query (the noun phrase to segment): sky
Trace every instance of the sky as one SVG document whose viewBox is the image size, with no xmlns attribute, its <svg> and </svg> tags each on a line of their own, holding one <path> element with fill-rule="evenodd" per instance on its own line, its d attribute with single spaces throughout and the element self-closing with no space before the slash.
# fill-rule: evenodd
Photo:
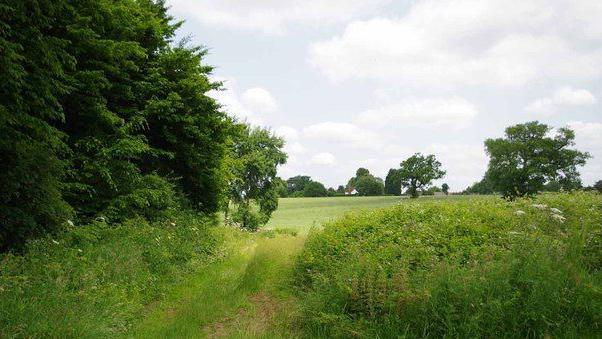
<svg viewBox="0 0 602 339">
<path fill-rule="evenodd" d="M 192 44 L 205 46 L 210 51 L 204 62 L 215 67 L 212 78 L 224 82 L 224 90 L 210 93 L 231 114 L 253 125 L 267 127 L 285 139 L 289 162 L 278 169 L 282 178 L 303 174 L 334 188 L 346 183 L 359 167 L 365 167 L 383 180 L 389 170 L 414 153 L 435 154 L 448 174 L 435 184 L 448 182 L 451 191 L 459 191 L 482 178 L 488 161 L 483 142 L 488 138 L 502 137 L 506 126 L 536 120 L 556 128 L 568 126 L 576 132 L 576 148 L 589 152 L 593 158 L 580 170 L 584 185 L 591 185 L 602 177 L 602 0 L 212 0 L 168 0 L 172 15 L 185 21 L 177 38 L 189 37 Z"/>
</svg>

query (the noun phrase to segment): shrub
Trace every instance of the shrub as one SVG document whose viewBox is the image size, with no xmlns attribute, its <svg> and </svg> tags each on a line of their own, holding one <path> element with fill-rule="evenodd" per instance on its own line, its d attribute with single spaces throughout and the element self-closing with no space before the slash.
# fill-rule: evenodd
<svg viewBox="0 0 602 339">
<path fill-rule="evenodd" d="M 521 200 L 512 203 L 491 197 L 445 201 L 407 202 L 388 209 L 360 214 L 350 214 L 310 234 L 296 267 L 296 279 L 302 295 L 304 321 L 313 329 L 329 336 L 399 337 L 486 337 L 494 334 L 500 337 L 591 336 L 602 329 L 602 299 L 600 278 L 602 201 L 595 194 L 576 193 L 572 194 L 547 194 L 539 197 L 537 202 Z"/>
</svg>

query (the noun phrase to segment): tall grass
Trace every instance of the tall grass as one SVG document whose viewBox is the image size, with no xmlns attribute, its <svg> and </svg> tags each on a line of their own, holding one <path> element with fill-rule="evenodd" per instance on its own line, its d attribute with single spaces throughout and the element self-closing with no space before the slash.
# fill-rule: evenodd
<svg viewBox="0 0 602 339">
<path fill-rule="evenodd" d="M 165 287 L 175 283 L 188 273 L 197 271 L 209 261 L 219 256 L 221 249 L 219 237 L 210 227 L 213 221 L 203 217 L 184 213 L 162 223 L 149 224 L 143 220 L 130 220 L 115 227 L 101 222 L 73 228 L 54 238 L 40 239 L 29 243 L 24 255 L 4 254 L 0 262 L 0 337 L 109 337 L 126 331 L 145 311 L 149 304 L 161 299 Z"/>
<path fill-rule="evenodd" d="M 349 215 L 310 235 L 296 266 L 296 277 L 302 291 L 303 319 L 310 332 L 320 336 L 339 337 L 423 337 L 428 338 L 451 337 L 589 337 L 598 335 L 602 329 L 602 275 L 599 270 L 602 259 L 601 233 L 602 227 L 602 201 L 597 194 L 576 193 L 543 195 L 535 201 L 523 200 L 511 203 L 495 198 L 407 203 L 375 212 Z"/>
</svg>

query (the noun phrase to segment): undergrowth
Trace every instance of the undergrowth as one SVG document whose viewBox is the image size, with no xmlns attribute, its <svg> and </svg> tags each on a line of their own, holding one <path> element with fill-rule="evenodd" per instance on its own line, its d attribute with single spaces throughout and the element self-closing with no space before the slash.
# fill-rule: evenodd
<svg viewBox="0 0 602 339">
<path fill-rule="evenodd" d="M 150 224 L 142 219 L 132 219 L 118 225 L 111 225 L 98 221 L 88 225 L 74 227 L 52 238 L 39 239 L 29 242 L 23 255 L 4 254 L 0 261 L 0 337 L 109 337 L 124 332 L 145 313 L 148 307 L 162 298 L 166 287 L 176 283 L 188 273 L 198 271 L 208 262 L 221 256 L 223 249 L 219 234 L 210 227 L 215 221 L 192 213 L 182 213 L 164 222 Z"/>
<path fill-rule="evenodd" d="M 468 337 L 593 337 L 602 332 L 602 201 L 599 194 L 575 193 L 571 194 L 545 194 L 534 200 L 505 201 L 495 197 L 448 201 L 443 200 L 433 201 L 405 202 L 391 208 L 370 212 L 350 214 L 309 235 L 306 245 L 296 264 L 296 281 L 299 286 L 303 321 L 311 336 L 334 337 L 407 337 L 411 338 Z"/>
</svg>

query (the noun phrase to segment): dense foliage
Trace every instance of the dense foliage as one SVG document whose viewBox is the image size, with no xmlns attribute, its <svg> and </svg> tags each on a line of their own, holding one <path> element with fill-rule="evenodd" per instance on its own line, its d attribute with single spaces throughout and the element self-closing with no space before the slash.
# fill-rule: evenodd
<svg viewBox="0 0 602 339">
<path fill-rule="evenodd" d="M 544 194 L 535 201 L 526 199 L 509 202 L 493 197 L 465 198 L 407 202 L 383 210 L 350 214 L 310 234 L 297 265 L 297 282 L 302 289 L 303 319 L 306 325 L 322 336 L 333 337 L 469 337 L 488 337 L 495 333 L 495 337 L 590 337 L 602 331 L 602 199 L 595 193 Z"/>
<path fill-rule="evenodd" d="M 535 121 L 508 127 L 505 132 L 505 138 L 489 139 L 485 141 L 486 150 L 490 158 L 488 170 L 486 175 L 494 190 L 503 194 L 504 197 L 513 198 L 534 194 L 545 189 L 546 183 L 555 182 L 563 189 L 569 190 L 581 187 L 581 180 L 576 166 L 583 166 L 590 155 L 571 148 L 574 144 L 575 133 L 569 128 L 560 128 L 554 136 L 548 136 L 553 128 Z"/>
<path fill-rule="evenodd" d="M 208 80 L 211 68 L 201 64 L 204 49 L 172 44 L 174 33 L 179 25 L 168 15 L 163 1 L 143 0 L 122 2 L 100 1 L 27 0 L 0 4 L 0 102 L 0 250 L 21 246 L 26 239 L 63 227 L 70 218 L 89 220 L 100 215 L 114 222 L 137 216 L 153 219 L 163 217 L 183 203 L 204 212 L 216 212 L 225 193 L 224 161 L 231 123 L 207 92 L 220 86 Z"/>
<path fill-rule="evenodd" d="M 384 188 L 384 193 L 388 195 L 394 195 L 398 196 L 401 195 L 401 174 L 399 169 L 393 169 L 393 168 L 389 170 L 385 179 Z"/>
<path fill-rule="evenodd" d="M 442 178 L 446 172 L 441 167 L 441 163 L 436 159 L 434 155 L 429 155 L 425 156 L 419 153 L 417 153 L 403 161 L 400 165 L 399 174 L 402 186 L 407 188 L 407 193 L 413 198 L 417 198 L 419 190 L 426 189 L 431 184 L 433 180 Z"/>
<path fill-rule="evenodd" d="M 150 224 L 141 219 L 128 221 L 122 224 L 114 225 L 96 221 L 89 225 L 72 227 L 66 232 L 51 238 L 40 238 L 29 242 L 24 255 L 7 254 L 0 261 L 0 337 L 6 338 L 17 337 L 60 337 L 65 338 L 114 337 L 125 332 L 147 312 L 149 305 L 163 298 L 168 287 L 180 283 L 191 273 L 199 274 L 208 262 L 219 259 L 224 253 L 220 234 L 210 227 L 214 221 L 188 213 L 180 213 L 168 220 Z"/>
<path fill-rule="evenodd" d="M 255 230 L 268 221 L 272 213 L 278 206 L 277 166 L 286 162 L 287 156 L 282 150 L 284 143 L 282 139 L 272 134 L 269 130 L 258 128 L 252 128 L 244 125 L 240 125 L 241 130 L 234 139 L 234 143 L 230 161 L 228 165 L 230 173 L 229 197 L 235 205 L 236 209 L 232 216 L 232 220 L 243 228 L 251 230 Z M 230 206 L 229 201 L 226 205 L 226 212 L 229 211 Z M 254 207 L 253 203 L 259 207 L 257 212 Z"/>
<path fill-rule="evenodd" d="M 359 168 L 356 172 L 355 176 L 349 179 L 347 186 L 349 191 L 356 190 L 358 195 L 363 196 L 376 196 L 384 194 L 384 184 L 382 179 L 376 177 L 370 173 L 368 169 L 364 168 Z"/>
</svg>

